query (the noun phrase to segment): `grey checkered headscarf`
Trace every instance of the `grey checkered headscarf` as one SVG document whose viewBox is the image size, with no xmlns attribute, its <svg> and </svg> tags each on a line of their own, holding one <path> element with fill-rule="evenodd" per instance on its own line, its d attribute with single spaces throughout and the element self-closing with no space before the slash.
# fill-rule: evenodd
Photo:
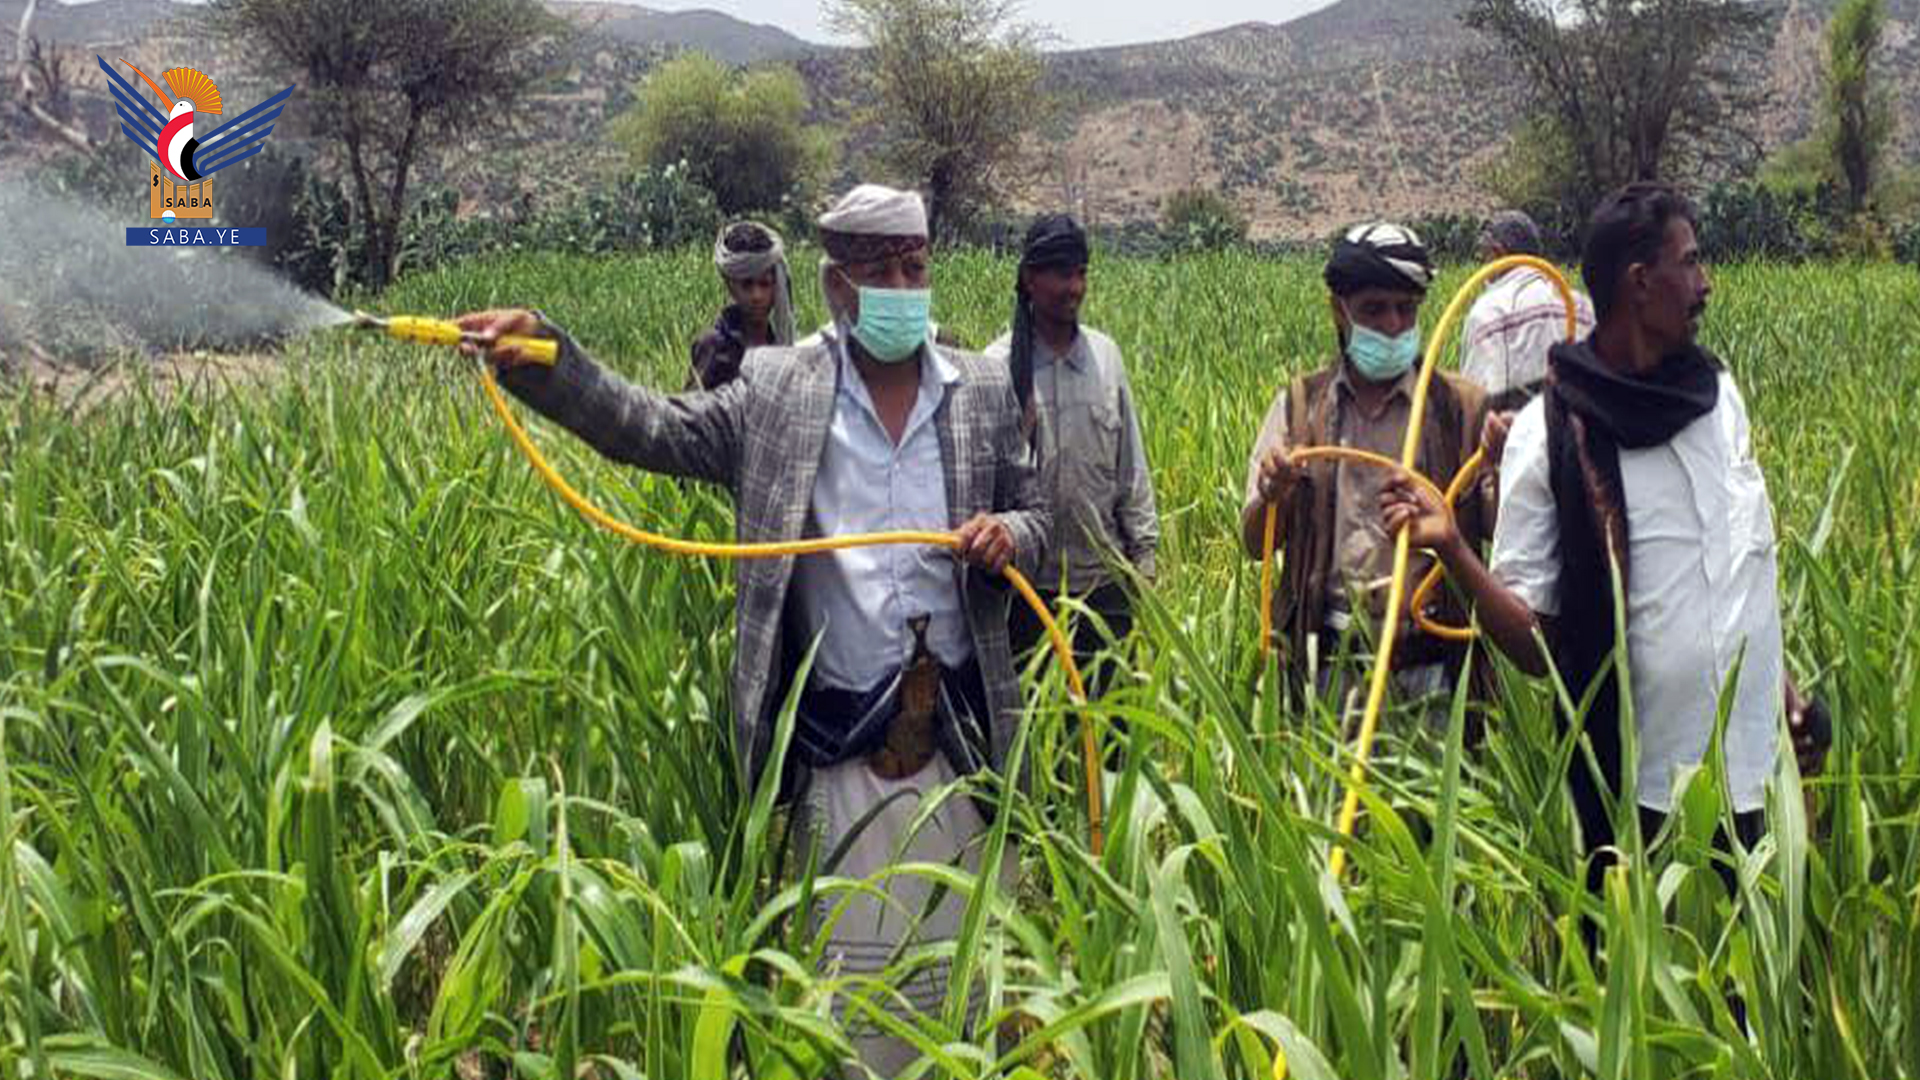
<svg viewBox="0 0 1920 1080">
<path fill-rule="evenodd" d="M 772 230 L 753 222 L 740 222 L 723 227 L 715 241 L 714 262 L 722 276 L 730 280 L 750 280 L 771 271 L 775 274 L 775 300 L 769 323 L 771 335 L 775 344 L 785 346 L 792 345 L 796 339 L 790 279 L 781 238 Z"/>
</svg>

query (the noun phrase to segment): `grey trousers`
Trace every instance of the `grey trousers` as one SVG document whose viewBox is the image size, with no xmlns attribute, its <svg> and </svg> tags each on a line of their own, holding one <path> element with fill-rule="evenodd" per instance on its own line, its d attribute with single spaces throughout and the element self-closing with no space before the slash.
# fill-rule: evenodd
<svg viewBox="0 0 1920 1080">
<path fill-rule="evenodd" d="M 907 1040 L 885 1033 L 867 1013 L 868 1004 L 849 1008 L 851 998 L 866 998 L 911 1025 L 914 1013 L 938 1015 L 946 1003 L 951 962 L 913 954 L 926 946 L 959 938 L 968 896 L 948 890 L 927 910 L 940 886 L 926 876 L 896 869 L 916 862 L 978 870 L 987 828 L 970 796 L 955 789 L 932 803 L 957 776 L 944 756 L 937 753 L 917 775 L 896 781 L 877 776 L 860 760 L 814 771 L 805 802 L 805 836 L 817 846 L 820 875 L 864 881 L 868 889 L 832 892 L 817 899 L 811 916 L 814 928 L 830 927 L 820 974 L 839 983 L 833 1008 L 855 1045 L 861 1067 L 879 1077 L 894 1077 L 920 1058 L 920 1052 Z M 1001 888 L 1012 890 L 1017 861 L 1010 851 L 1001 865 Z M 898 999 L 874 986 L 881 979 L 895 990 Z M 854 1067 L 847 1076 L 866 1075 Z"/>
</svg>

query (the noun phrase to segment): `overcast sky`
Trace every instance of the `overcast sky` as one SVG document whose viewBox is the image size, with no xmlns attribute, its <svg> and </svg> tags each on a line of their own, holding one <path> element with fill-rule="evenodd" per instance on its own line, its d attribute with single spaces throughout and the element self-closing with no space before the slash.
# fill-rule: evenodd
<svg viewBox="0 0 1920 1080">
<path fill-rule="evenodd" d="M 1024 19 L 1048 26 L 1071 47 L 1086 47 L 1182 37 L 1247 21 L 1282 22 L 1325 5 L 1329 0 L 1056 0 L 1026 0 Z M 822 23 L 820 0 L 639 0 L 642 5 L 662 10 L 715 9 L 752 22 L 773 24 L 811 41 L 824 42 L 830 38 Z"/>
</svg>

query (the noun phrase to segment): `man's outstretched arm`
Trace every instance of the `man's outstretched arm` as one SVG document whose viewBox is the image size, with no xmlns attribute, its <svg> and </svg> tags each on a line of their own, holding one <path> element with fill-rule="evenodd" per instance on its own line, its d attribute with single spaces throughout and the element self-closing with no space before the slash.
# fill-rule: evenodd
<svg viewBox="0 0 1920 1080">
<path fill-rule="evenodd" d="M 461 346 L 467 355 L 485 355 L 499 375 L 501 385 L 537 411 L 575 434 L 608 458 L 658 473 L 732 485 L 741 452 L 747 393 L 746 380 L 735 380 L 718 390 L 669 396 L 632 384 L 595 362 L 564 333 L 531 310 L 504 309 L 467 314 L 458 319 L 461 329 L 480 335 L 483 344 Z M 512 346 L 489 348 L 483 342 L 509 336 L 556 337 L 562 342 L 558 362 L 550 367 L 534 361 Z"/>
</svg>

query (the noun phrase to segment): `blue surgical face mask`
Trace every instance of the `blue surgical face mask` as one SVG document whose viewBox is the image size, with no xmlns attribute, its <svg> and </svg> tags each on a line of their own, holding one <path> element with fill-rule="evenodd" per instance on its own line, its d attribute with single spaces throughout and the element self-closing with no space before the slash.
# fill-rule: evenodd
<svg viewBox="0 0 1920 1080">
<path fill-rule="evenodd" d="M 903 362 L 913 357 L 929 336 L 931 298 L 930 289 L 890 289 L 859 286 L 859 317 L 850 334 L 874 360 L 888 364 Z"/>
<path fill-rule="evenodd" d="M 1350 328 L 1347 349 L 1347 356 L 1361 376 L 1371 382 L 1384 382 L 1399 378 L 1412 368 L 1418 357 L 1421 343 L 1419 326 L 1415 325 L 1399 336 L 1389 336 L 1362 325 L 1349 315 Z"/>
</svg>

